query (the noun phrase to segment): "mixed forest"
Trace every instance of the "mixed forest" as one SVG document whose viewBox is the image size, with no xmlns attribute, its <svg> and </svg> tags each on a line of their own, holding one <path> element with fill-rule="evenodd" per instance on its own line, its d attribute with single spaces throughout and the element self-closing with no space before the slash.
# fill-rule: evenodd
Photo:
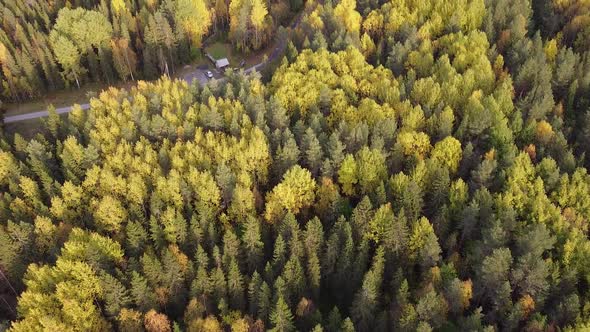
<svg viewBox="0 0 590 332">
<path fill-rule="evenodd" d="M 22 100 L 81 80 L 148 79 L 191 59 L 191 54 L 214 29 L 224 30 L 237 48 L 253 50 L 268 41 L 281 18 L 298 9 L 301 22 L 289 31 L 289 43 L 271 75 L 232 72 L 203 86 L 165 77 L 153 82 L 140 81 L 130 90 L 110 88 L 91 100 L 88 112 L 78 107 L 64 117 L 51 112 L 33 138 L 0 130 L 0 327 L 13 331 L 329 331 L 582 331 L 590 329 L 590 94 L 590 2 L 586 0 L 309 0 L 305 3 L 252 0 L 203 0 L 29 1 L 7 0 L 1 3 L 0 60 L 4 95 L 7 100 Z"/>
</svg>

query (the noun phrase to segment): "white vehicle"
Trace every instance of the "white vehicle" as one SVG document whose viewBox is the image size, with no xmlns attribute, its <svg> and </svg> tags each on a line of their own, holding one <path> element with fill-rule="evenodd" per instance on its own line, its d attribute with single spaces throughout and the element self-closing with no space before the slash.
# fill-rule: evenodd
<svg viewBox="0 0 590 332">
<path fill-rule="evenodd" d="M 213 78 L 213 73 L 211 71 L 207 70 L 206 73 L 205 73 L 208 78 Z"/>
</svg>

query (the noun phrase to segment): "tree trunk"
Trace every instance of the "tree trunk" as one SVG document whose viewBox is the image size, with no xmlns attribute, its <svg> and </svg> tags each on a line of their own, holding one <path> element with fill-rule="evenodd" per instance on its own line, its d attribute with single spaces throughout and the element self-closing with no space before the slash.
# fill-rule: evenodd
<svg viewBox="0 0 590 332">
<path fill-rule="evenodd" d="M 163 51 L 161 47 L 159 47 L 158 51 L 159 51 L 160 69 L 160 70 L 168 76 L 169 76 L 168 64 L 163 53 Z"/>
<path fill-rule="evenodd" d="M 128 69 L 129 69 L 132 80 L 135 81 L 133 74 L 133 71 L 130 65 L 128 57 L 128 49 L 125 49 L 125 58 Z"/>
<path fill-rule="evenodd" d="M 171 63 L 172 71 L 173 74 L 174 72 L 174 61 L 172 55 L 171 48 L 168 48 L 168 51 Z"/>
<path fill-rule="evenodd" d="M 77 85 L 78 89 L 80 89 L 80 85 L 79 81 L 78 76 L 74 70 L 73 72 Z"/>
</svg>

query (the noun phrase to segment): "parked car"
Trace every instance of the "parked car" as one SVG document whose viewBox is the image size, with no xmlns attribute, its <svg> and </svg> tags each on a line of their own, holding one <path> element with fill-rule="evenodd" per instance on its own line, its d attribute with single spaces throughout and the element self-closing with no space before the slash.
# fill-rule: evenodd
<svg viewBox="0 0 590 332">
<path fill-rule="evenodd" d="M 209 70 L 206 71 L 206 76 L 209 78 L 213 78 L 213 73 Z"/>
</svg>

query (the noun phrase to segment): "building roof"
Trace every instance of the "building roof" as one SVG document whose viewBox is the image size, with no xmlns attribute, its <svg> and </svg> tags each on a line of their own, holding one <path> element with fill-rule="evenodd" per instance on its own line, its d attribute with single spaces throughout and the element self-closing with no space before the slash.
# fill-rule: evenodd
<svg viewBox="0 0 590 332">
<path fill-rule="evenodd" d="M 215 61 L 215 64 L 217 68 L 222 68 L 228 66 L 229 66 L 229 62 L 227 58 L 223 58 Z"/>
</svg>

